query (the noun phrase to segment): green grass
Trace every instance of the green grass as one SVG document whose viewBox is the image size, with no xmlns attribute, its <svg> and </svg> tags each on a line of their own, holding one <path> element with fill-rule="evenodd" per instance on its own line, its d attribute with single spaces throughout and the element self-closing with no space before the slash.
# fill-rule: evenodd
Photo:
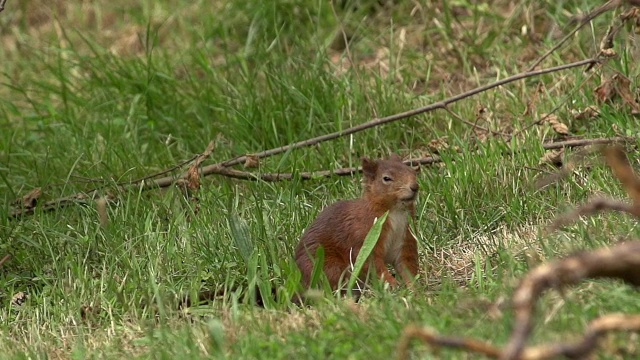
<svg viewBox="0 0 640 360">
<path fill-rule="evenodd" d="M 443 165 L 421 168 L 416 227 L 422 268 L 416 291 L 374 289 L 357 304 L 328 297 L 318 299 L 311 309 L 298 309 L 287 302 L 301 279 L 291 256 L 301 234 L 323 207 L 339 199 L 358 197 L 360 176 L 272 183 L 239 181 L 216 176 L 203 178 L 197 214 L 176 188 L 147 191 L 114 185 L 165 169 L 204 150 L 211 140 L 216 146 L 209 162 L 222 161 L 361 124 L 368 120 L 418 107 L 519 72 L 558 41 L 554 26 L 567 33 L 571 14 L 588 11 L 600 1 L 524 1 L 506 11 L 506 3 L 401 1 L 384 8 L 371 1 L 326 2 L 321 0 L 181 2 L 159 1 L 68 4 L 60 1 L 9 2 L 0 17 L 2 31 L 0 97 L 0 257 L 11 256 L 0 268 L 0 358 L 318 358 L 389 359 L 406 324 L 418 323 L 448 334 L 471 336 L 502 344 L 507 340 L 513 317 L 508 306 L 497 314 L 488 312 L 491 303 L 509 297 L 521 276 L 538 263 L 576 251 L 610 245 L 620 237 L 638 236 L 634 221 L 610 213 L 581 221 L 558 233 L 542 236 L 539 231 L 556 215 L 600 192 L 623 198 L 619 183 L 594 155 L 569 178 L 537 191 L 532 184 L 545 171 L 555 171 L 537 163 L 544 152 L 540 144 L 558 137 L 547 125 L 529 128 L 508 147 L 499 137 L 480 142 L 473 129 L 444 111 L 433 112 L 262 160 L 260 171 L 293 173 L 358 165 L 360 156 L 381 157 L 392 151 L 413 158 L 429 154 L 429 141 L 446 136 L 451 149 L 441 151 Z M 621 101 L 601 104 L 601 117 L 585 121 L 572 120 L 571 111 L 596 104 L 593 89 L 618 70 L 637 88 L 640 71 L 630 29 L 623 29 L 614 48 L 622 56 L 611 60 L 594 76 L 576 69 L 513 83 L 453 104 L 450 109 L 468 121 L 475 121 L 482 106 L 490 111 L 478 124 L 496 131 L 520 130 L 560 104 L 558 115 L 578 137 L 638 136 L 637 120 Z M 552 292 L 542 298 L 533 343 L 576 337 L 588 321 L 607 312 L 640 312 L 634 289 L 613 281 L 591 281 L 567 290 L 564 297 Z M 107 185 L 98 193 L 116 199 L 108 208 L 109 225 L 102 229 L 94 202 L 8 221 L 11 202 L 37 187 L 43 188 L 42 202 Z M 601 16 L 542 64 L 545 68 L 592 56 L 614 14 Z M 178 310 L 177 296 L 227 288 L 227 296 L 204 305 Z M 607 341 L 606 358 L 639 355 L 624 333 Z M 279 295 L 262 309 L 253 305 L 255 285 L 265 292 L 274 287 Z M 533 115 L 522 115 L 539 84 L 542 88 Z M 23 306 L 11 306 L 12 297 L 21 291 L 29 295 Z M 439 351 L 440 358 L 466 358 L 461 352 Z M 428 348 L 415 344 L 415 358 L 430 356 Z M 352 40 L 345 52 L 342 31 Z M 628 155 L 635 167 L 638 152 Z"/>
</svg>

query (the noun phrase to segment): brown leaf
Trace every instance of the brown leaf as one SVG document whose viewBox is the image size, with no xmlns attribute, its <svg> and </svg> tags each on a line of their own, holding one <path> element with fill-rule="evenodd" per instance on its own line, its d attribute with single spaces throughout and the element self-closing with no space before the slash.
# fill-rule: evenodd
<svg viewBox="0 0 640 360">
<path fill-rule="evenodd" d="M 195 166 L 191 166 L 188 170 L 185 178 L 186 182 L 186 187 L 190 190 L 199 190 L 200 186 L 200 175 L 197 167 Z"/>
<path fill-rule="evenodd" d="M 200 180 L 200 173 L 198 169 L 202 162 L 210 156 L 215 147 L 214 141 L 211 141 L 208 145 L 204 152 L 197 157 L 192 165 L 187 171 L 184 179 L 185 181 L 176 185 L 183 187 L 191 191 L 195 191 L 199 190 L 201 185 Z"/>
<path fill-rule="evenodd" d="M 617 52 L 613 49 L 602 49 L 600 53 L 603 57 L 610 58 L 615 57 L 617 56 Z"/>
<path fill-rule="evenodd" d="M 613 40 L 614 34 L 614 28 L 613 26 L 609 26 L 609 27 L 606 34 L 603 38 L 600 43 L 600 49 L 601 53 L 603 53 L 611 50 L 614 46 Z"/>
<path fill-rule="evenodd" d="M 432 152 L 435 153 L 439 153 L 440 151 L 448 149 L 450 146 L 447 141 L 447 137 L 446 136 L 431 140 L 427 145 Z"/>
<path fill-rule="evenodd" d="M 491 110 L 487 107 L 481 104 L 477 104 L 476 115 L 476 121 L 481 122 L 479 121 L 487 122 L 491 122 L 493 119 L 493 114 Z"/>
<path fill-rule="evenodd" d="M 597 117 L 600 115 L 600 111 L 598 107 L 594 105 L 591 105 L 580 111 L 572 111 L 572 114 L 575 120 L 589 120 Z"/>
<path fill-rule="evenodd" d="M 640 104 L 637 103 L 632 93 L 630 88 L 631 82 L 627 77 L 619 73 L 617 73 L 614 77 L 616 81 L 616 85 L 615 88 L 617 92 L 626 104 L 632 108 L 632 114 L 640 114 Z"/>
<path fill-rule="evenodd" d="M 196 167 L 196 168 L 200 166 L 202 162 L 210 156 L 215 147 L 215 142 L 211 140 L 204 152 L 197 157 L 192 166 L 192 167 Z"/>
<path fill-rule="evenodd" d="M 618 97 L 622 98 L 623 102 L 631 107 L 633 115 L 640 115 L 640 105 L 636 100 L 630 88 L 631 82 L 627 77 L 617 71 L 610 79 L 605 81 L 594 90 L 597 100 L 601 102 L 612 102 Z"/>
<path fill-rule="evenodd" d="M 14 201 L 14 204 L 21 206 L 25 209 L 32 209 L 37 205 L 37 201 L 40 197 L 42 194 L 41 188 L 37 187 L 39 188 L 35 188 L 21 198 Z"/>
<path fill-rule="evenodd" d="M 553 150 L 546 151 L 540 159 L 539 162 L 540 165 L 545 164 L 550 164 L 554 166 L 559 168 L 563 166 L 563 160 L 564 150 L 562 147 L 561 149 Z"/>
<path fill-rule="evenodd" d="M 28 297 L 29 296 L 25 293 L 23 292 L 19 292 L 15 294 L 14 294 L 11 301 L 11 305 L 20 307 L 19 306 L 23 305 L 26 301 Z"/>
<path fill-rule="evenodd" d="M 557 133 L 564 136 L 569 135 L 569 131 L 567 125 L 561 122 L 560 121 L 557 115 L 553 114 L 544 114 L 543 113 L 542 118 L 545 122 L 549 123 L 553 130 Z"/>
<path fill-rule="evenodd" d="M 246 159 L 244 164 L 244 168 L 255 168 L 259 167 L 260 164 L 259 159 L 257 156 L 253 155 L 246 155 Z"/>
<path fill-rule="evenodd" d="M 614 85 L 612 79 L 608 79 L 604 81 L 603 80 L 602 84 L 595 88 L 594 91 L 597 100 L 602 103 L 609 101 L 612 101 L 616 94 Z"/>
<path fill-rule="evenodd" d="M 1 259 L 0 260 L 0 266 L 2 266 L 8 259 L 9 261 L 10 256 L 11 255 L 6 255 Z"/>
<path fill-rule="evenodd" d="M 88 320 L 93 319 L 101 313 L 101 307 L 99 302 L 95 303 L 97 304 L 85 304 L 81 305 L 80 310 L 80 314 L 82 319 L 84 320 Z"/>
</svg>

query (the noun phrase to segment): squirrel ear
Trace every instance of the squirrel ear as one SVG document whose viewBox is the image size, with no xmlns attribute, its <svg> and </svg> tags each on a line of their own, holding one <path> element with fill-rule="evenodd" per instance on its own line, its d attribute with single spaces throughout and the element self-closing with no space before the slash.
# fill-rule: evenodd
<svg viewBox="0 0 640 360">
<path fill-rule="evenodd" d="M 372 179 L 376 177 L 375 176 L 378 166 L 378 165 L 377 161 L 364 157 L 361 158 L 362 162 L 362 166 L 364 176 Z"/>
<path fill-rule="evenodd" d="M 389 160 L 398 162 L 402 162 L 402 158 L 398 155 L 394 153 L 391 153 L 389 157 Z"/>
</svg>

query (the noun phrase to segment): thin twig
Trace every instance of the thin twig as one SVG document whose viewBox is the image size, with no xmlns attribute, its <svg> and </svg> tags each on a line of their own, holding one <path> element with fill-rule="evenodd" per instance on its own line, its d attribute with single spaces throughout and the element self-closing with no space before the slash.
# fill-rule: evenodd
<svg viewBox="0 0 640 360">
<path fill-rule="evenodd" d="M 2 266 L 10 257 L 10 255 L 5 255 L 0 261 L 0 266 Z M 0 6 L 2 5 L 1 3 Z"/>
<path fill-rule="evenodd" d="M 269 182 L 274 182 L 298 178 L 302 180 L 309 180 L 333 176 L 350 176 L 359 172 L 361 172 L 361 167 L 353 167 L 341 168 L 333 170 L 327 170 L 311 172 L 291 173 L 255 173 L 220 167 L 215 170 L 214 174 L 220 175 L 232 178 L 246 180 L 259 180 Z M 429 165 L 442 162 L 441 158 L 437 156 L 431 156 L 423 158 L 406 160 L 405 163 L 410 166 L 423 165 Z"/>
<path fill-rule="evenodd" d="M 156 173 L 152 174 L 136 179 L 117 183 L 118 186 L 128 185 L 142 183 L 142 182 L 174 171 L 181 168 L 186 165 L 192 162 L 201 156 L 201 154 L 197 154 L 189 159 L 169 168 Z"/>
<path fill-rule="evenodd" d="M 530 65 L 527 71 L 532 71 L 543 61 L 549 56 L 563 45 L 567 41 L 572 37 L 583 27 L 591 21 L 600 15 L 620 5 L 621 0 L 611 0 L 599 7 L 581 19 L 577 27 L 570 32 L 555 45 Z"/>
<path fill-rule="evenodd" d="M 569 148 L 586 146 L 591 145 L 596 145 L 627 142 L 633 139 L 629 137 L 613 137 L 611 138 L 604 138 L 582 139 L 575 139 L 563 141 L 553 142 L 549 142 L 542 145 L 545 150 L 551 150 L 563 148 Z"/>
<path fill-rule="evenodd" d="M 501 353 L 500 349 L 488 343 L 473 339 L 443 336 L 430 329 L 418 327 L 414 325 L 410 325 L 405 328 L 397 347 L 397 359 L 402 360 L 410 358 L 408 353 L 410 341 L 415 338 L 419 339 L 427 343 L 436 348 L 445 347 L 465 350 L 471 352 L 479 353 L 491 358 L 497 359 Z"/>
<path fill-rule="evenodd" d="M 472 123 L 472 122 L 466 120 L 456 113 L 452 111 L 449 107 L 445 107 L 444 109 L 452 116 L 463 123 L 477 129 L 481 130 L 485 132 L 491 133 L 494 135 L 503 136 L 507 136 L 509 135 L 501 132 L 499 132 L 495 131 L 481 126 L 476 123 Z"/>
<path fill-rule="evenodd" d="M 567 213 L 558 216 L 549 226 L 548 231 L 554 231 L 574 222 L 581 217 L 595 214 L 606 211 L 614 211 L 629 214 L 637 218 L 639 214 L 638 211 L 639 209 L 632 204 L 625 203 L 616 199 L 602 197 L 598 197 L 590 200 L 581 206 Z"/>
<path fill-rule="evenodd" d="M 214 174 L 240 179 L 251 180 L 261 180 L 270 182 L 293 179 L 296 175 L 289 173 L 264 173 L 260 174 L 247 172 L 225 168 L 219 165 L 215 166 L 210 165 L 202 168 L 201 173 L 204 176 Z M 577 139 L 564 141 L 543 143 L 542 147 L 546 150 L 577 147 L 601 144 L 607 144 L 628 141 L 630 138 L 620 137 L 615 137 L 611 138 Z M 335 175 L 342 176 L 347 176 L 358 172 L 357 168 L 342 168 L 342 169 L 311 172 L 305 172 L 297 174 L 302 180 L 308 180 Z M 166 187 L 171 185 L 177 178 L 169 176 L 164 178 L 154 180 L 145 184 L 145 187 Z M 414 160 L 408 160 L 406 163 L 410 165 L 426 165 L 441 162 L 439 157 L 435 156 Z"/>
<path fill-rule="evenodd" d="M 309 180 L 332 176 L 348 176 L 358 172 L 360 168 L 353 167 L 313 172 L 304 172 L 296 174 L 288 173 L 254 173 L 221 167 L 206 166 L 200 169 L 200 176 L 214 175 L 214 174 L 242 180 L 260 180 L 270 182 L 289 180 L 298 177 L 303 180 Z M 97 194 L 98 188 L 84 193 L 79 193 L 49 201 L 35 208 L 29 208 L 15 209 L 9 212 L 9 218 L 19 218 L 23 216 L 34 214 L 36 208 L 46 211 L 51 211 L 74 204 L 84 204 Z M 600 144 L 607 144 L 624 142 L 633 139 L 626 137 L 615 137 L 611 138 L 605 138 L 585 139 L 550 142 L 542 144 L 543 149 L 550 150 L 550 149 L 569 148 Z M 158 188 L 165 188 L 170 186 L 187 175 L 177 176 L 169 176 L 149 181 L 143 180 L 135 184 L 127 184 L 131 186 L 136 185 L 140 186 L 142 191 Z M 411 159 L 404 162 L 410 166 L 435 164 L 442 161 L 440 157 L 434 156 L 417 159 Z M 516 151 L 509 151 L 504 155 L 511 155 Z"/>
<path fill-rule="evenodd" d="M 310 139 L 253 154 L 250 155 L 259 159 L 283 153 L 291 150 L 314 145 L 323 142 L 362 131 L 373 127 L 411 117 L 438 109 L 443 109 L 451 104 L 491 89 L 513 82 L 523 79 L 542 75 L 561 71 L 586 65 L 600 63 L 607 59 L 591 58 L 550 68 L 520 73 L 492 83 L 485 85 L 426 106 L 381 118 L 374 119 L 359 125 L 332 133 L 323 135 Z M 229 167 L 243 163 L 247 160 L 247 155 L 243 155 L 226 161 L 204 167 L 203 171 L 209 167 L 213 168 L 222 167 Z"/>
</svg>

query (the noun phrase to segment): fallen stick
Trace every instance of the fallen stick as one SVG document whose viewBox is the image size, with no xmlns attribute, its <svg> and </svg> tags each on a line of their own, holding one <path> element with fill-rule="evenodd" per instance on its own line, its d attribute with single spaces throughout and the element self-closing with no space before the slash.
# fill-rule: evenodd
<svg viewBox="0 0 640 360">
<path fill-rule="evenodd" d="M 302 172 L 297 174 L 289 173 L 255 173 L 226 168 L 218 166 L 207 166 L 200 169 L 200 176 L 217 175 L 244 180 L 258 180 L 270 182 L 288 180 L 292 180 L 295 176 L 302 180 L 309 180 L 332 176 L 350 176 L 360 171 L 360 167 L 352 167 L 312 172 Z M 8 217 L 13 219 L 34 214 L 36 208 L 46 211 L 51 211 L 74 204 L 85 204 L 92 200 L 102 188 L 98 188 L 86 192 L 78 193 L 46 202 L 40 206 L 18 208 L 10 210 Z M 592 145 L 618 143 L 632 140 L 625 137 L 615 137 L 611 138 L 579 139 L 545 143 L 541 146 L 545 149 L 571 148 Z M 179 176 L 168 176 L 158 179 L 150 179 L 148 176 L 136 183 L 126 183 L 126 187 L 138 186 L 143 191 L 172 186 L 176 181 L 186 178 L 186 173 Z M 410 166 L 427 165 L 443 162 L 439 156 L 432 156 L 418 159 L 411 159 L 404 162 Z"/>
</svg>

